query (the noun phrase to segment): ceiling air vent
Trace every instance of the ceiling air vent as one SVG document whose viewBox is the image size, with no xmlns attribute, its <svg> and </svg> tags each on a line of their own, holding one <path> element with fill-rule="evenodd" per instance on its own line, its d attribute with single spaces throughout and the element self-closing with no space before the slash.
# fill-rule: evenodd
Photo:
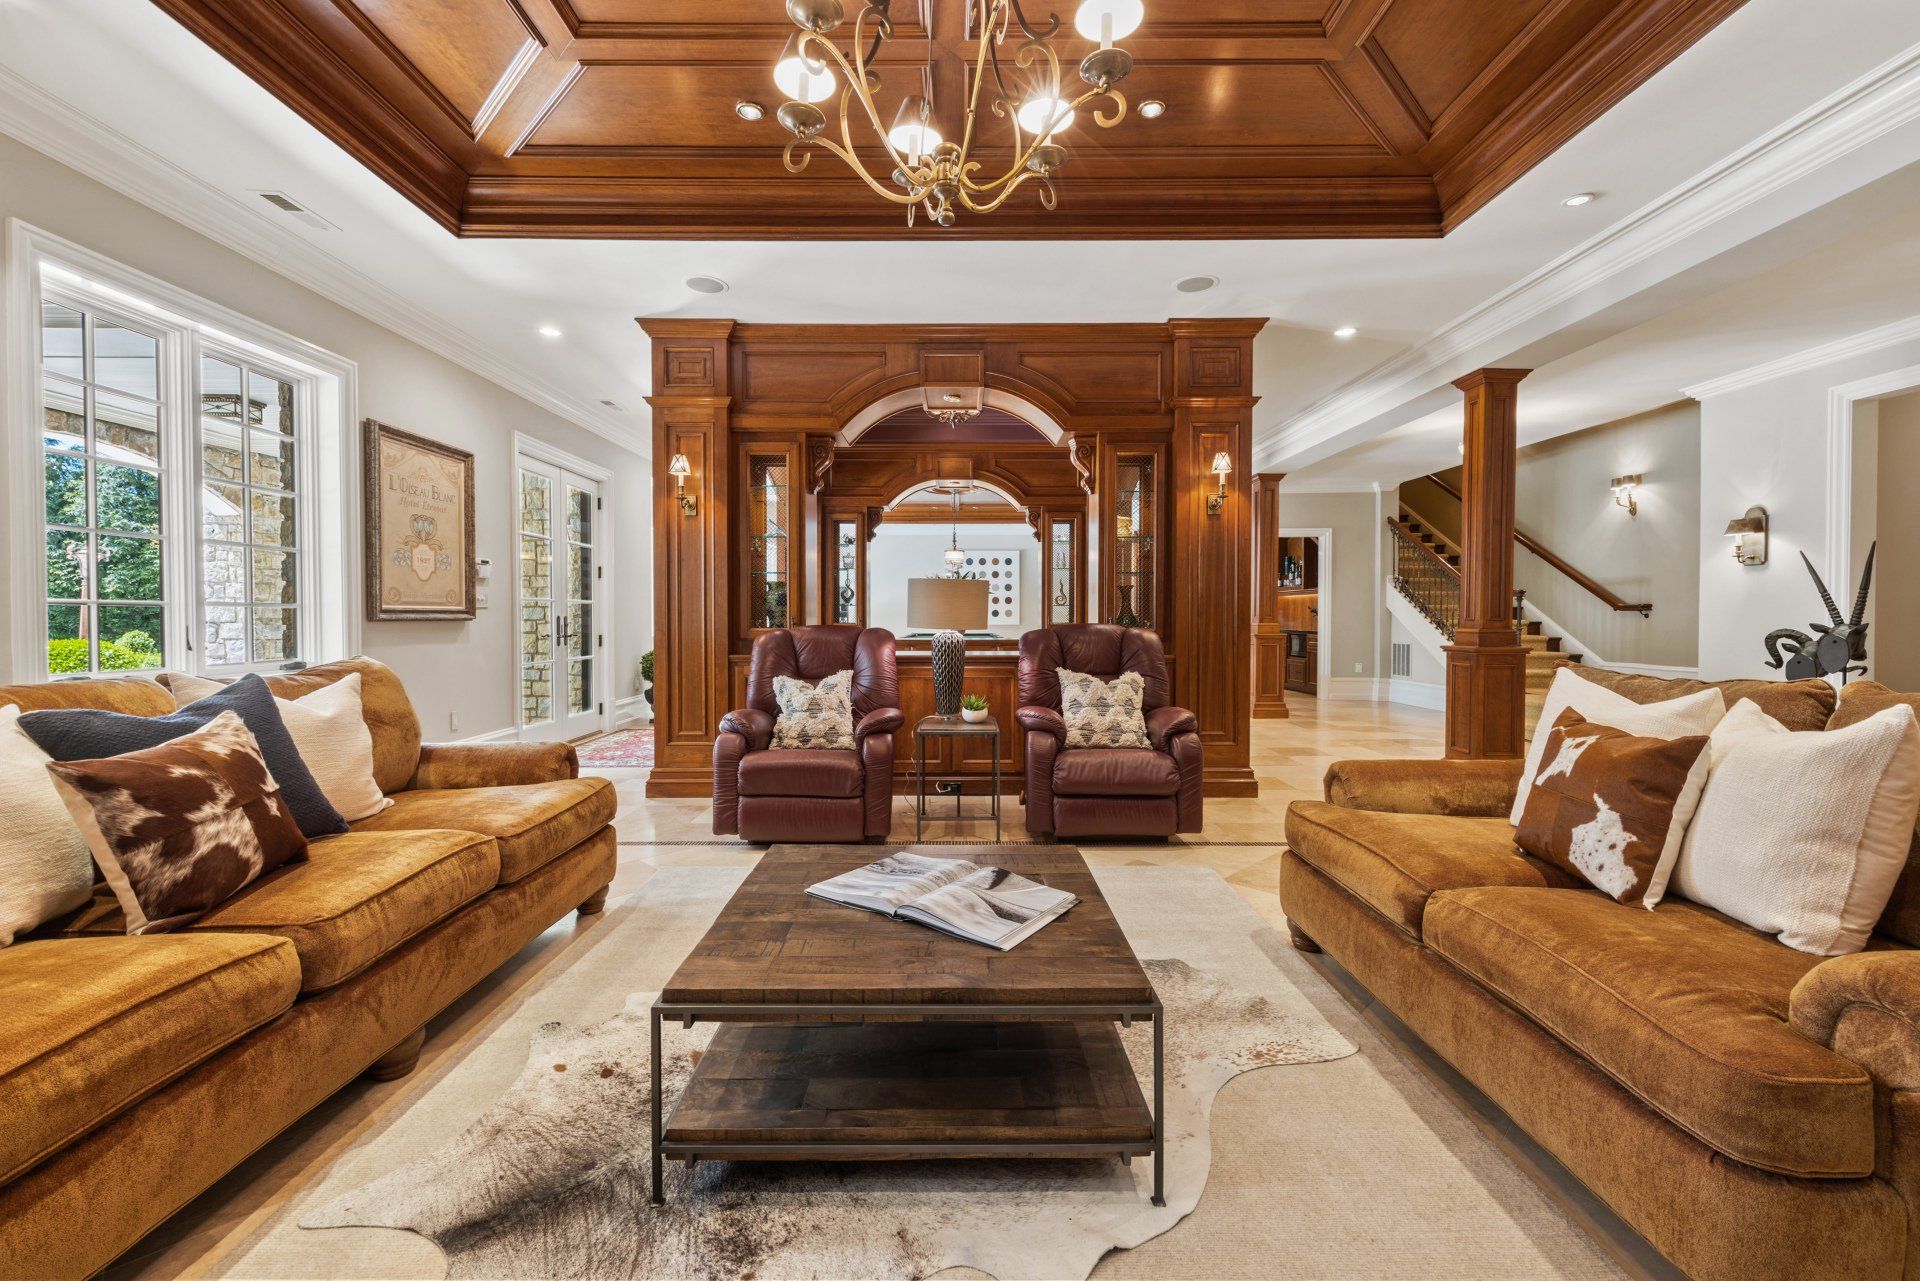
<svg viewBox="0 0 1920 1281">
<path fill-rule="evenodd" d="M 260 190 L 253 193 L 277 210 L 314 229 L 325 231 L 336 229 L 334 225 L 282 192 L 276 191 Z"/>
</svg>

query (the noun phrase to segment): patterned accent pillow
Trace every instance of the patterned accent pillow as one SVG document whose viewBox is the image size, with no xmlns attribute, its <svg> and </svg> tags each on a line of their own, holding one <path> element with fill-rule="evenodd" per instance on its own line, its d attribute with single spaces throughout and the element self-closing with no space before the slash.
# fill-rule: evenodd
<svg viewBox="0 0 1920 1281">
<path fill-rule="evenodd" d="M 816 683 L 783 676 L 775 677 L 775 697 L 780 709 L 770 747 L 774 749 L 853 749 L 855 745 L 850 689 L 852 674 L 851 670 L 843 670 Z"/>
<path fill-rule="evenodd" d="M 1061 690 L 1062 714 L 1067 727 L 1066 748 L 1151 748 L 1143 716 L 1144 678 L 1137 672 L 1128 672 L 1107 683 L 1087 674 L 1057 668 L 1057 674 Z"/>
<path fill-rule="evenodd" d="M 1543 765 L 1535 771 L 1515 840 L 1525 852 L 1578 876 L 1619 901 L 1653 908 L 1664 894 L 1708 778 L 1710 758 L 1705 734 L 1674 738 L 1641 737 L 1583 719 L 1579 713 L 1569 709 L 1560 715 L 1545 737 Z"/>
<path fill-rule="evenodd" d="M 236 713 L 225 710 L 201 728 L 160 745 L 110 758 L 47 764 L 65 806 L 85 836 L 94 859 L 122 907 L 130 935 L 174 930 L 204 914 L 268 871 L 307 859 L 307 844 L 264 761 L 257 741 Z"/>
</svg>

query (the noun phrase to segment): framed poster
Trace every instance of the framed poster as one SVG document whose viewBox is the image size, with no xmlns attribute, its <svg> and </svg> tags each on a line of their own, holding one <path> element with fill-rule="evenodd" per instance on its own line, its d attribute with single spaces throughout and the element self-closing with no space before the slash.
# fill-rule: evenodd
<svg viewBox="0 0 1920 1281">
<path fill-rule="evenodd" d="M 476 574 L 473 455 L 369 419 L 363 422 L 366 605 L 368 621 L 474 619 L 476 610 Z"/>
</svg>

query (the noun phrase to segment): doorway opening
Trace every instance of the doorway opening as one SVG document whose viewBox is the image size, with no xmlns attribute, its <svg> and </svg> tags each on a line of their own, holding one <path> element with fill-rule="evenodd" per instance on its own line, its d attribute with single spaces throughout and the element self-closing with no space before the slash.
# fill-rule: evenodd
<svg viewBox="0 0 1920 1281">
<path fill-rule="evenodd" d="M 1274 618 L 1284 636 L 1283 659 L 1283 685 L 1290 703 L 1299 697 L 1319 698 L 1330 676 L 1331 647 L 1329 634 L 1331 582 L 1331 529 L 1321 528 L 1285 528 L 1278 530 L 1277 576 L 1274 585 Z"/>
<path fill-rule="evenodd" d="M 870 625 L 890 630 L 905 641 L 931 640 L 931 634 L 914 631 L 908 620 L 906 584 L 917 578 L 957 576 L 985 580 L 989 587 L 987 626 L 969 634 L 968 639 L 1017 639 L 1022 632 L 1042 625 L 1047 578 L 1043 548 L 1028 522 L 1027 511 L 1008 496 L 980 483 L 969 482 L 932 482 L 909 491 L 884 512 L 868 552 L 867 569 Z"/>
</svg>

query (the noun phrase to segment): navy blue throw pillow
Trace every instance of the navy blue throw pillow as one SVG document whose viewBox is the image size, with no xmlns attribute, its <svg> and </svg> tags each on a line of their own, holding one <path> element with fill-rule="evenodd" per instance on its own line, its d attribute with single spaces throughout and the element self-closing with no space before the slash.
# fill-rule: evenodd
<svg viewBox="0 0 1920 1281">
<path fill-rule="evenodd" d="M 217 693 L 198 700 L 168 716 L 146 717 L 95 709 L 58 709 L 27 712 L 20 716 L 16 724 L 55 761 L 66 762 L 106 758 L 155 747 L 205 726 L 223 711 L 234 711 L 259 743 L 260 752 L 302 834 L 312 838 L 348 831 L 348 824 L 326 798 L 294 744 L 264 680 L 251 673 Z"/>
</svg>

